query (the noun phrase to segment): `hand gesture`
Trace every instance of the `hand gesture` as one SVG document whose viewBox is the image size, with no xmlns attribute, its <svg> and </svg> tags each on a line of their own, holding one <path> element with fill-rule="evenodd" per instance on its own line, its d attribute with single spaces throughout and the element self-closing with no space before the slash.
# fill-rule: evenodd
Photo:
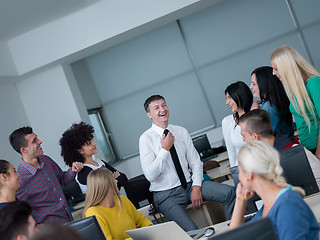
<svg viewBox="0 0 320 240">
<path fill-rule="evenodd" d="M 236 198 L 239 199 L 246 200 L 254 196 L 255 193 L 251 191 L 249 191 L 246 189 L 244 187 L 241 182 L 237 185 L 236 192 Z"/>
<path fill-rule="evenodd" d="M 83 167 L 83 163 L 81 162 L 73 162 L 72 165 L 72 171 L 75 172 L 80 172 L 81 171 Z"/>
<path fill-rule="evenodd" d="M 172 146 L 174 143 L 174 137 L 170 131 L 169 131 L 166 137 L 164 133 L 161 140 L 161 144 L 162 148 L 163 148 L 168 151 L 169 151 Z"/>
</svg>

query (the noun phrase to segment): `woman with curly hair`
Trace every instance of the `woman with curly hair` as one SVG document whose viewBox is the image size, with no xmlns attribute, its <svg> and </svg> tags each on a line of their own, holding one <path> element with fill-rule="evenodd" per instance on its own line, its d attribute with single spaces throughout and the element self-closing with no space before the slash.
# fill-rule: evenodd
<svg viewBox="0 0 320 240">
<path fill-rule="evenodd" d="M 126 184 L 128 180 L 125 174 L 121 173 L 104 161 L 100 159 L 93 159 L 93 155 L 97 153 L 96 143 L 93 140 L 93 136 L 94 130 L 92 126 L 83 122 L 79 122 L 81 123 L 74 124 L 66 131 L 63 134 L 60 140 L 61 152 L 65 162 L 69 166 L 71 166 L 73 162 L 83 162 L 83 169 L 77 173 L 76 179 L 83 193 L 86 194 L 87 190 L 87 177 L 89 173 L 93 170 L 101 168 L 106 168 L 110 170 L 114 175 L 117 180 L 117 185 L 119 189 Z"/>
<path fill-rule="evenodd" d="M 273 71 L 272 67 L 268 66 L 264 66 L 255 69 L 251 74 L 251 83 L 250 87 L 253 91 L 253 95 L 261 100 L 261 108 L 269 113 L 271 120 L 272 125 L 272 129 L 275 134 L 281 133 L 287 136 L 292 137 L 294 133 L 292 125 L 293 124 L 292 115 L 289 109 L 290 102 L 286 94 L 283 86 L 281 82 L 277 76 L 273 75 Z"/>
</svg>

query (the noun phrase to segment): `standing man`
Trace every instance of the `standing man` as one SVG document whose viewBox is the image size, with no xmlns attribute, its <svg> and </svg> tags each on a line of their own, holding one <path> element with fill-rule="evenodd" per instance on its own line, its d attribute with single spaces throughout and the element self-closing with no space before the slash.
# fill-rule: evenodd
<svg viewBox="0 0 320 240">
<path fill-rule="evenodd" d="M 16 192 L 17 199 L 27 201 L 32 206 L 34 219 L 36 220 L 37 224 L 51 222 L 69 222 L 73 220 L 69 207 L 62 190 L 61 185 L 65 186 L 73 181 L 76 173 L 82 169 L 82 163 L 74 162 L 72 166 L 68 171 L 64 172 L 59 167 L 50 157 L 43 155 L 43 151 L 41 147 L 42 142 L 33 131 L 31 127 L 23 127 L 13 131 L 9 138 L 10 143 L 14 150 L 15 150 L 22 155 L 22 161 L 17 170 L 20 175 L 20 189 Z"/>
<path fill-rule="evenodd" d="M 150 182 L 150 191 L 154 191 L 154 202 L 167 219 L 177 222 L 185 231 L 189 231 L 197 229 L 196 225 L 188 216 L 185 209 L 187 204 L 192 203 L 194 209 L 199 210 L 203 202 L 203 199 L 222 203 L 224 207 L 226 219 L 230 219 L 232 214 L 235 198 L 235 193 L 234 188 L 230 186 L 209 181 L 203 181 L 203 164 L 196 150 L 193 145 L 191 137 L 185 128 L 178 126 L 169 124 L 169 110 L 163 97 L 159 95 L 154 95 L 145 100 L 144 107 L 148 116 L 153 122 L 152 127 L 143 133 L 139 140 L 139 146 L 141 163 L 142 169 L 146 177 Z M 188 172 L 190 167 L 192 175 Z"/>
</svg>

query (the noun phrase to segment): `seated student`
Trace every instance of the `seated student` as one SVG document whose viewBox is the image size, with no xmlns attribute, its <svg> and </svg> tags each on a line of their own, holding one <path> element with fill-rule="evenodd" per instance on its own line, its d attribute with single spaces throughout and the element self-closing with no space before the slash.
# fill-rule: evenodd
<svg viewBox="0 0 320 240">
<path fill-rule="evenodd" d="M 309 239 L 319 239 L 319 225 L 312 211 L 302 198 L 304 195 L 304 190 L 298 187 L 294 187 L 286 183 L 285 179 L 281 175 L 283 170 L 279 163 L 279 153 L 271 146 L 267 143 L 260 141 L 253 141 L 243 146 L 240 150 L 238 156 L 239 179 L 240 179 L 236 192 L 236 202 L 230 224 L 230 229 L 233 229 L 244 223 L 244 216 L 247 200 L 252 197 L 255 193 L 260 196 L 264 203 L 260 210 L 258 210 L 252 221 L 269 216 L 273 223 L 280 240 Z"/>
<path fill-rule="evenodd" d="M 3 240 L 20 240 L 24 239 L 28 240 L 32 238 L 35 234 L 37 232 L 36 223 L 34 219 L 31 214 L 32 210 L 31 206 L 26 202 L 22 201 L 16 201 L 9 203 L 0 210 L 0 238 Z"/>
<path fill-rule="evenodd" d="M 16 192 L 20 186 L 19 179 L 20 175 L 16 171 L 13 165 L 8 162 L 8 161 L 4 160 L 0 160 L 0 209 L 6 205 L 10 202 L 12 202 L 16 201 L 16 196 L 15 198 Z"/>
<path fill-rule="evenodd" d="M 92 170 L 88 176 L 87 182 L 88 190 L 86 196 L 84 211 L 86 217 L 95 215 L 107 239 L 125 239 L 129 238 L 125 231 L 128 230 L 152 225 L 152 222 L 139 212 L 136 209 L 129 199 L 120 195 L 116 185 L 116 181 L 111 172 L 106 169 L 99 169 L 95 170 Z"/>
<path fill-rule="evenodd" d="M 77 174 L 76 179 L 83 193 L 86 194 L 87 190 L 87 177 L 89 173 L 93 170 L 100 168 L 106 168 L 110 170 L 114 175 L 117 180 L 117 185 L 119 189 L 126 184 L 128 180 L 125 174 L 118 171 L 111 166 L 103 160 L 97 159 L 93 160 L 93 155 L 97 153 L 96 144 L 93 140 L 93 136 L 94 130 L 92 126 L 87 124 L 83 122 L 77 124 L 73 124 L 68 130 L 64 132 L 60 140 L 61 150 L 61 154 L 63 157 L 66 164 L 70 166 L 75 162 L 83 162 L 83 169 Z"/>
<path fill-rule="evenodd" d="M 296 137 L 288 137 L 278 132 L 275 137 L 272 130 L 271 121 L 269 114 L 263 110 L 257 109 L 243 115 L 239 120 L 239 124 L 241 128 L 241 134 L 245 142 L 250 142 L 256 140 L 260 140 L 268 143 L 272 146 L 279 151 L 292 147 L 300 143 Z M 304 148 L 307 157 L 311 168 L 317 183 L 320 189 L 320 161 L 308 150 Z"/>
</svg>

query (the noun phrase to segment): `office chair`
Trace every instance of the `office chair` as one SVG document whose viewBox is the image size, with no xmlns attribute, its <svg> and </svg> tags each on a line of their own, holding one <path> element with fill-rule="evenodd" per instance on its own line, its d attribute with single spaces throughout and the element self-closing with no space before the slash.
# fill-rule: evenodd
<svg viewBox="0 0 320 240">
<path fill-rule="evenodd" d="M 85 200 L 85 196 L 82 192 L 78 183 L 75 180 L 66 186 L 62 186 L 62 189 L 65 196 L 69 205 L 69 206 L 73 206 L 80 202 Z"/>
<path fill-rule="evenodd" d="M 102 230 L 95 216 L 92 216 L 85 218 L 75 221 L 68 223 L 65 224 L 67 225 L 73 229 L 82 237 L 86 240 L 93 240 L 91 239 L 98 240 L 106 240 L 106 239 Z"/>
<path fill-rule="evenodd" d="M 155 213 L 159 213 L 154 204 L 153 199 L 153 193 L 149 191 L 150 183 L 145 177 L 142 173 L 141 175 L 135 177 L 128 180 L 127 184 L 124 187 L 126 194 L 128 198 L 138 210 L 139 208 L 144 207 L 140 205 L 142 201 L 147 200 L 151 208 L 150 210 L 149 208 L 149 213 L 153 216 L 157 223 L 159 223 Z M 160 214 L 160 218 L 162 219 L 162 223 L 163 221 L 161 216 Z"/>
</svg>

